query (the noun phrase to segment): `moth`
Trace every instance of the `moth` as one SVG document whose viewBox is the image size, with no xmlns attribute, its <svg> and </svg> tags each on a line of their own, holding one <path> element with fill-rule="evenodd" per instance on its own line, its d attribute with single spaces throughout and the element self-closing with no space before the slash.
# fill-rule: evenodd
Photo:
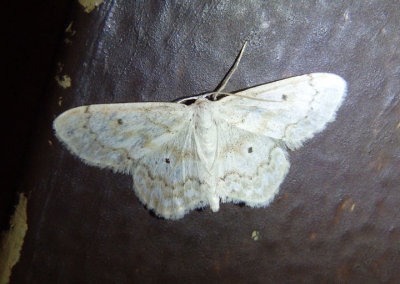
<svg viewBox="0 0 400 284">
<path fill-rule="evenodd" d="M 132 175 L 133 179 L 133 188 L 140 201 L 159 216 L 168 219 L 179 219 L 191 210 L 208 206 L 215 212 L 219 210 L 220 203 L 226 202 L 243 203 L 252 207 L 265 207 L 272 201 L 289 170 L 290 165 L 287 150 L 297 150 L 305 141 L 324 129 L 327 123 L 332 122 L 346 94 L 346 81 L 337 75 L 328 73 L 312 73 L 257 86 L 239 92 L 225 93 L 223 89 L 236 69 L 245 49 L 245 44 L 231 69 L 216 91 L 171 102 L 156 102 L 105 104 L 82 106 L 65 111 L 54 120 L 55 135 L 71 152 L 90 165 Z"/>
</svg>

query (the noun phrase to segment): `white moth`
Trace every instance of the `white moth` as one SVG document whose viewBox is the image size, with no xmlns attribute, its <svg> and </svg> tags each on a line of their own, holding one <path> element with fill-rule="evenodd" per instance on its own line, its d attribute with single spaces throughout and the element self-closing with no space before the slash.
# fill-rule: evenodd
<svg viewBox="0 0 400 284">
<path fill-rule="evenodd" d="M 191 210 L 209 205 L 214 212 L 218 211 L 220 202 L 242 202 L 253 207 L 267 206 L 274 198 L 289 169 L 289 163 L 287 149 L 293 150 L 299 148 L 303 142 L 324 129 L 327 123 L 334 120 L 336 112 L 346 94 L 346 82 L 337 75 L 326 73 L 313 73 L 258 86 L 234 93 L 224 93 L 222 90 L 235 70 L 243 53 L 244 46 L 235 63 L 218 90 L 214 92 L 181 100 L 176 103 L 159 102 L 145 103 L 102 104 L 77 107 L 64 112 L 55 119 L 54 124 L 56 135 L 66 146 L 72 152 L 88 164 L 132 175 L 133 179 L 133 188 L 141 202 L 158 215 L 167 219 L 179 219 Z"/>
</svg>

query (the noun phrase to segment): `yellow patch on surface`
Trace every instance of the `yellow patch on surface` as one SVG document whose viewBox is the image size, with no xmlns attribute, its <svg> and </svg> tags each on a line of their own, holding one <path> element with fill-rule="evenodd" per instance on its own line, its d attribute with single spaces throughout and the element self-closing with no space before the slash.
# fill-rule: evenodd
<svg viewBox="0 0 400 284">
<path fill-rule="evenodd" d="M 258 241 L 260 238 L 260 232 L 258 231 L 253 231 L 251 237 L 254 241 Z"/>
<path fill-rule="evenodd" d="M 22 192 L 19 197 L 19 202 L 16 207 L 14 214 L 11 218 L 10 223 L 10 227 L 9 231 L 2 233 L 1 239 L 0 254 L 0 284 L 4 284 L 8 283 L 11 275 L 12 268 L 18 261 L 20 257 L 20 253 L 23 245 L 25 235 L 28 228 L 27 223 L 27 214 L 26 210 L 27 204 L 27 199 Z"/>
<path fill-rule="evenodd" d="M 55 79 L 59 85 L 60 86 L 63 88 L 67 88 L 71 87 L 71 78 L 67 75 L 57 75 L 56 74 Z"/>
<path fill-rule="evenodd" d="M 80 5 L 86 10 L 83 10 L 87 13 L 89 13 L 98 6 L 102 4 L 105 1 L 103 0 L 79 0 Z"/>
</svg>

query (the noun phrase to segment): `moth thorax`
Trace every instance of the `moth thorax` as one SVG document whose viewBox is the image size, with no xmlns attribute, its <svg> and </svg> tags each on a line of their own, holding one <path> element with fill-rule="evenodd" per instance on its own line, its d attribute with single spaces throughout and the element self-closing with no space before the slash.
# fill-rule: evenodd
<svg viewBox="0 0 400 284">
<path fill-rule="evenodd" d="M 197 105 L 195 119 L 195 135 L 197 150 L 199 154 L 200 158 L 205 164 L 207 169 L 211 170 L 215 160 L 217 148 L 217 139 L 218 135 L 217 126 L 215 122 L 214 114 L 215 114 L 212 110 L 212 102 L 208 101 L 204 101 Z"/>
</svg>

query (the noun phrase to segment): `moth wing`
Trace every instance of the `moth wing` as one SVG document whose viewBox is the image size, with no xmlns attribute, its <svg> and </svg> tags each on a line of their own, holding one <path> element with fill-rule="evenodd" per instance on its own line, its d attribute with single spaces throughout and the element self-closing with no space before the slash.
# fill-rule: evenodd
<svg viewBox="0 0 400 284">
<path fill-rule="evenodd" d="M 327 123 L 335 118 L 335 114 L 346 93 L 346 83 L 342 78 L 336 75 L 324 73 L 317 73 L 287 79 L 245 90 L 236 94 L 247 97 L 229 96 L 219 100 L 218 117 L 219 117 L 218 154 L 218 187 L 222 201 L 244 202 L 248 205 L 254 207 L 267 206 L 273 199 L 276 194 L 290 167 L 285 145 L 292 149 L 298 148 L 304 141 L 323 129 Z"/>
<path fill-rule="evenodd" d="M 314 73 L 290 78 L 262 85 L 238 92 L 236 94 L 248 97 L 229 96 L 224 98 L 219 101 L 220 105 L 221 118 L 225 119 L 228 123 L 241 129 L 262 135 L 281 140 L 291 149 L 295 149 L 301 146 L 303 142 L 322 130 L 328 122 L 333 121 L 337 110 L 341 104 L 346 94 L 346 82 L 338 75 L 327 73 Z"/>
<path fill-rule="evenodd" d="M 172 139 L 175 133 L 183 132 L 187 126 L 187 122 L 183 105 L 171 103 L 128 103 L 126 104 L 103 104 L 77 107 L 66 111 L 57 117 L 53 124 L 57 137 L 63 142 L 72 153 L 91 165 L 110 168 L 118 172 L 125 172 L 129 171 L 132 160 L 137 160 L 147 154 L 158 149 L 162 141 L 168 141 Z"/>
<path fill-rule="evenodd" d="M 287 153 L 283 143 L 279 140 L 273 139 L 269 137 L 248 131 L 225 122 L 221 122 L 218 138 L 218 166 L 216 170 L 218 174 L 217 185 L 217 189 L 222 202 L 243 202 L 247 205 L 254 207 L 266 206 L 271 202 L 278 191 L 281 184 L 289 170 L 289 162 Z"/>
<path fill-rule="evenodd" d="M 139 199 L 158 215 L 170 219 L 181 218 L 188 210 L 207 205 L 207 198 L 203 196 L 205 181 L 199 180 L 199 176 L 205 169 L 198 156 L 193 134 L 190 109 L 186 105 L 173 103 L 132 103 L 128 104 L 114 104 L 83 106 L 68 110 L 54 120 L 54 128 L 57 136 L 67 147 L 74 154 L 90 165 L 110 168 L 115 171 L 132 174 L 134 182 L 134 189 Z"/>
</svg>

